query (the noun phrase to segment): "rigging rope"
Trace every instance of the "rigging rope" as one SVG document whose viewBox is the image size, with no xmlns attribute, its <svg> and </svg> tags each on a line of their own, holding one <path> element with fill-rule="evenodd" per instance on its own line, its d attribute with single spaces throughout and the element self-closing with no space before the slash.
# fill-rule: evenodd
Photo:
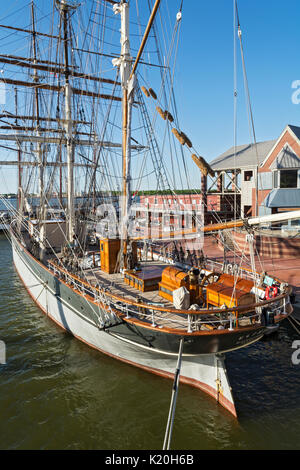
<svg viewBox="0 0 300 470">
<path fill-rule="evenodd" d="M 174 109 L 175 121 L 180 129 L 179 122 L 175 99 L 174 88 L 174 71 L 172 76 L 169 68 L 174 51 L 174 69 L 176 64 L 179 40 L 179 36 L 181 25 L 178 17 L 173 32 L 169 50 L 167 54 L 167 66 L 162 73 L 162 84 L 160 92 L 160 97 L 164 92 L 167 107 L 172 106 L 172 112 Z M 109 159 L 113 152 L 101 148 L 95 159 L 96 166 L 94 171 L 89 168 L 86 172 L 86 181 L 85 186 L 87 194 L 92 194 L 93 190 L 93 186 L 96 180 L 96 168 L 99 164 L 101 157 L 103 161 L 103 167 L 108 164 Z M 162 149 L 158 155 L 160 159 L 158 168 L 160 184 L 169 186 L 169 172 L 167 166 L 163 160 L 163 154 L 168 132 L 169 140 L 171 135 L 169 131 L 170 128 L 166 126 L 164 139 Z M 106 116 L 104 109 L 100 108 L 103 118 L 103 124 L 101 132 L 96 133 L 104 138 L 108 130 L 108 118 L 112 109 L 112 99 L 107 108 Z M 54 171 L 48 178 L 48 184 L 45 195 L 45 201 L 50 205 L 50 198 L 51 188 L 56 187 Z M 90 47 L 94 40 L 93 34 L 87 35 L 87 29 L 80 27 L 80 32 L 84 34 L 83 43 Z M 80 109 L 84 109 L 83 97 L 79 95 L 78 97 L 73 96 L 73 102 L 78 114 Z M 53 100 L 48 104 L 45 98 L 43 98 L 44 112 L 50 116 L 52 107 L 56 105 Z M 180 149 L 185 175 L 188 183 L 189 177 L 184 156 L 183 147 L 180 145 Z M 107 171 L 105 175 L 103 170 L 103 176 L 107 177 L 107 186 L 113 189 L 112 176 L 118 172 L 113 172 L 111 176 Z M 30 181 L 34 173 L 34 169 L 27 171 L 31 173 L 31 178 L 28 178 L 28 183 L 26 189 L 26 194 L 29 190 Z M 179 168 L 179 162 L 175 142 L 173 136 L 173 143 L 178 166 Z M 77 39 L 73 30 L 71 29 L 70 34 L 73 43 Z M 104 23 L 100 43 L 103 47 L 104 39 Z M 56 59 L 59 60 L 59 43 L 56 52 Z M 171 195 L 177 196 L 176 191 L 170 188 Z M 72 65 L 75 65 L 75 57 L 72 53 Z M 169 86 L 169 96 L 167 97 L 165 90 Z M 59 207 L 64 208 L 61 200 L 59 201 Z M 183 186 L 182 174 L 179 172 L 182 186 Z M 117 78 L 116 76 L 113 95 L 115 91 Z M 161 47 L 156 47 L 159 55 Z M 150 128 L 150 134 L 154 132 L 154 128 Z M 221 219 L 217 214 L 215 218 L 220 221 Z M 180 14 L 182 10 L 183 4 L 181 1 Z M 113 126 L 111 126 L 111 137 L 113 133 Z M 96 105 L 94 103 L 93 112 L 95 112 Z M 89 18 L 89 23 L 92 18 L 92 13 Z M 140 175 L 140 186 L 142 182 L 142 178 Z M 199 194 L 195 189 L 193 194 Z M 114 165 L 113 158 L 110 165 Z M 53 75 L 53 84 L 56 79 Z M 160 182 L 165 177 L 165 182 Z M 159 16 L 162 24 L 162 16 Z M 79 64 L 83 64 L 81 58 Z M 115 117 L 117 112 L 117 107 L 115 110 Z M 175 164 L 172 157 L 172 165 Z M 172 173 L 175 174 L 175 166 Z M 96 106 L 100 107 L 98 101 Z M 164 172 L 166 176 L 161 176 Z M 149 176 L 150 172 L 144 177 Z M 156 149 L 152 150 L 154 154 Z M 58 158 L 56 154 L 56 163 Z M 94 125 L 96 130 L 97 124 Z M 84 245 L 80 248 L 84 249 Z"/>
</svg>

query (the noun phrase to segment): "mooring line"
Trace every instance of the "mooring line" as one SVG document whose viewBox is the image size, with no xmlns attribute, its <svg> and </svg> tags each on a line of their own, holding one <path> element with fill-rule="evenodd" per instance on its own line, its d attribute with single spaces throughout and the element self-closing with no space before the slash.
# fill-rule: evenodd
<svg viewBox="0 0 300 470">
<path fill-rule="evenodd" d="M 177 396 L 178 392 L 178 388 L 180 375 L 182 357 L 183 345 L 184 339 L 182 338 L 180 342 L 178 357 L 176 370 L 175 372 L 171 400 L 167 425 L 165 435 L 163 446 L 163 450 L 169 450 L 171 441 L 173 426 L 175 413 Z"/>
<path fill-rule="evenodd" d="M 290 317 L 296 324 L 300 326 L 300 322 L 292 315 L 290 315 Z"/>
<path fill-rule="evenodd" d="M 300 330 L 298 330 L 298 328 L 293 324 L 292 320 L 288 317 L 287 319 L 288 319 L 291 325 L 300 336 Z M 293 320 L 295 321 L 294 317 Z M 297 320 L 296 323 L 298 324 Z"/>
</svg>

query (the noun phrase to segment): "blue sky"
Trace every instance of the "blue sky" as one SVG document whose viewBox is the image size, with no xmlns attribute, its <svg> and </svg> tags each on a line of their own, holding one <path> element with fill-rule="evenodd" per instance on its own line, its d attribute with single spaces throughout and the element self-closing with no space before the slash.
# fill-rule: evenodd
<svg viewBox="0 0 300 470">
<path fill-rule="evenodd" d="M 185 69 L 181 70 L 182 80 L 190 84 L 184 88 L 185 123 L 191 135 L 196 136 L 199 151 L 210 160 L 233 145 L 233 2 L 229 0 L 216 0 L 212 2 L 192 2 L 186 1 L 184 6 L 181 56 L 185 64 Z M 294 91 L 291 87 L 292 81 L 300 79 L 300 59 L 299 55 L 300 37 L 299 19 L 300 15 L 300 2 L 295 0 L 288 0 L 284 2 L 277 0 L 239 0 L 238 4 L 248 79 L 257 139 L 258 141 L 276 139 L 287 124 L 300 125 L 300 106 L 292 103 L 291 96 Z M 238 125 L 237 142 L 241 144 L 249 142 L 249 129 L 245 102 L 240 53 L 238 48 L 238 111 L 237 115 Z M 187 67 L 189 63 L 193 71 L 189 73 Z M 189 2 L 193 5 L 190 9 Z"/>
<path fill-rule="evenodd" d="M 233 0 L 196 1 L 184 0 L 179 53 L 177 62 L 176 87 L 176 96 L 182 130 L 186 132 L 201 155 L 210 161 L 234 144 L 233 122 Z M 300 59 L 299 55 L 300 37 L 300 0 L 239 0 L 238 4 L 251 100 L 253 109 L 256 136 L 258 141 L 276 139 L 287 124 L 300 125 L 300 105 L 292 104 L 292 82 L 300 79 Z M 244 144 L 250 140 L 239 47 L 237 42 L 238 74 L 237 144 Z M 0 23 L 11 24 L 27 27 L 29 15 L 27 8 L 16 12 L 21 8 L 29 5 L 30 1 L 16 0 L 9 2 L 0 1 Z M 173 23 L 181 0 L 162 0 L 162 5 L 168 9 Z M 8 31 L 0 29 L 0 48 L 16 38 Z M 51 0 L 36 0 L 40 16 Z M 147 0 L 139 0 L 140 9 L 144 6 L 148 16 Z M 6 170 L 7 178 L 10 182 L 14 171 Z M 191 173 L 195 171 L 194 163 L 188 162 Z M 16 56 L 21 45 L 19 41 L 16 45 Z M 136 0 L 130 0 L 135 4 Z"/>
</svg>

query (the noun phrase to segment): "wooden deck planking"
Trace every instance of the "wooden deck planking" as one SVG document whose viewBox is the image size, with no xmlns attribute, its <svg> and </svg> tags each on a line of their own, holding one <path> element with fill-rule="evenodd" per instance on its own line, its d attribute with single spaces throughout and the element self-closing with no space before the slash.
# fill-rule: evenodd
<svg viewBox="0 0 300 470">
<path fill-rule="evenodd" d="M 142 292 L 135 288 L 125 283 L 122 273 L 108 274 L 104 272 L 98 267 L 85 270 L 85 277 L 92 285 L 96 285 L 98 283 L 107 288 L 112 294 L 117 295 L 136 302 L 138 297 L 144 304 L 153 303 L 157 303 L 162 305 L 166 308 L 174 309 L 174 305 L 167 300 L 159 296 L 158 291 Z M 155 325 L 159 328 L 165 327 L 175 329 L 187 330 L 188 325 L 186 315 L 178 314 L 171 312 L 161 312 L 155 314 Z M 219 321 L 219 319 L 212 314 L 211 316 L 207 315 L 199 317 L 199 321 L 204 322 Z M 141 320 L 151 324 L 153 319 L 143 317 L 143 313 L 135 315 Z M 204 325 L 202 328 L 207 329 Z M 191 311 L 191 315 L 193 315 L 193 311 Z"/>
<path fill-rule="evenodd" d="M 116 295 L 123 296 L 125 300 L 137 301 L 138 296 L 142 303 L 156 303 L 160 304 L 166 308 L 174 309 L 173 304 L 165 299 L 159 296 L 158 291 L 142 292 L 133 287 L 126 284 L 123 278 L 123 275 L 119 273 L 113 274 L 108 274 L 104 272 L 99 268 L 92 268 L 85 271 L 86 279 L 93 285 L 98 283 L 108 288 L 111 293 Z M 170 312 L 161 312 L 158 319 L 157 313 L 155 316 L 155 324 L 159 327 L 165 327 L 183 329 L 187 329 L 187 320 L 184 316 Z M 152 320 L 143 318 L 143 320 L 151 323 Z M 142 313 L 141 318 L 142 320 Z"/>
</svg>

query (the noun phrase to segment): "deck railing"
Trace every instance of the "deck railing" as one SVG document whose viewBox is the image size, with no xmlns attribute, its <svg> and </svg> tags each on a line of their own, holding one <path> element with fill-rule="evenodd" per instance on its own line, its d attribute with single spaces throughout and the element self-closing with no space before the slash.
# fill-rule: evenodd
<svg viewBox="0 0 300 470">
<path fill-rule="evenodd" d="M 153 303 L 144 303 L 123 298 L 97 286 L 93 286 L 73 274 L 70 273 L 53 261 L 48 261 L 48 268 L 60 279 L 89 300 L 106 310 L 108 310 L 118 316 L 122 316 L 128 321 L 139 321 L 148 323 L 153 327 L 162 327 L 170 329 L 181 330 L 191 333 L 205 330 L 218 329 L 226 329 L 230 331 L 245 326 L 257 325 L 261 323 L 262 309 L 266 308 L 275 315 L 283 315 L 287 314 L 287 307 L 289 303 L 289 293 L 285 292 L 270 300 L 263 300 L 254 304 L 229 308 L 219 308 L 192 310 L 178 310 L 171 308 L 164 307 L 163 304 Z"/>
<path fill-rule="evenodd" d="M 206 259 L 206 271 L 213 271 L 222 272 L 230 274 L 237 274 L 238 272 L 239 277 L 250 280 L 254 280 L 256 273 L 253 273 L 251 270 L 233 263 L 226 263 L 226 264 L 216 261 L 217 260 Z M 151 256 L 159 260 L 168 264 L 172 264 L 176 266 L 181 267 L 184 269 L 191 269 L 191 266 L 184 263 L 179 262 L 175 262 L 173 259 L 163 255 L 162 251 L 158 251 L 153 248 Z"/>
</svg>

